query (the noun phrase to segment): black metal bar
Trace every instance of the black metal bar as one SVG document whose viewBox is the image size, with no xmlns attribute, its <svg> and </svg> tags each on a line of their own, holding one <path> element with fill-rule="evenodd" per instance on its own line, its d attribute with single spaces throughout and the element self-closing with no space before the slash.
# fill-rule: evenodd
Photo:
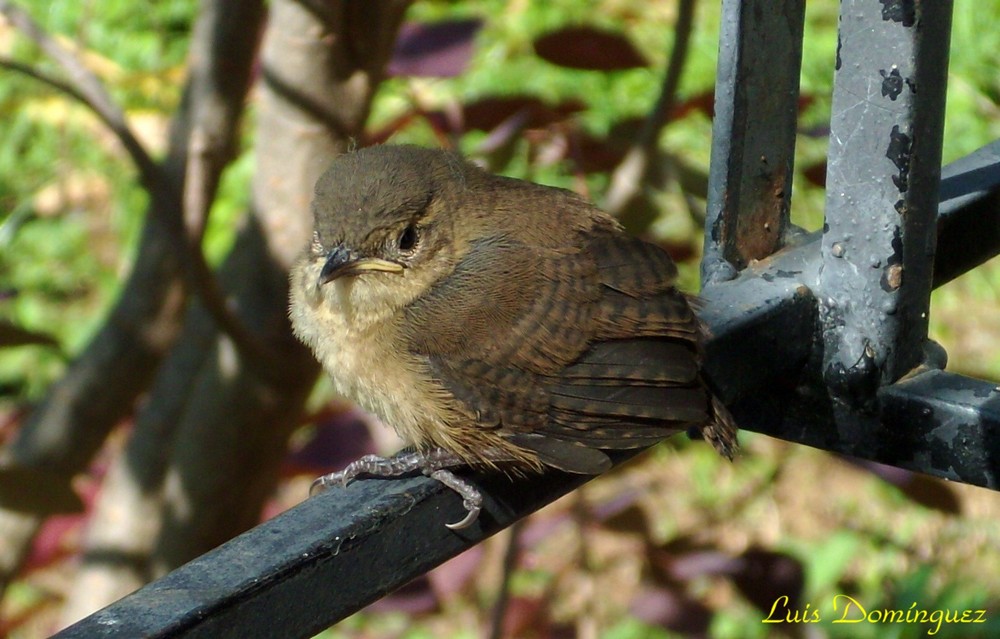
<svg viewBox="0 0 1000 639">
<path fill-rule="evenodd" d="M 851 414 L 858 427 L 874 432 L 873 443 L 863 445 L 842 436 L 843 413 L 833 410 L 828 399 L 809 392 L 795 391 L 779 385 L 770 394 L 746 397 L 731 408 L 741 427 L 820 449 L 879 462 L 938 477 L 993 489 L 1000 489 L 1000 387 L 995 383 L 936 370 L 929 370 L 880 389 L 878 395 L 879 413 L 875 415 L 858 411 Z"/>
<path fill-rule="evenodd" d="M 818 238 L 813 236 L 812 240 L 797 248 L 784 250 L 767 259 L 756 262 L 740 273 L 736 279 L 717 283 L 703 291 L 701 296 L 704 306 L 698 313 L 713 334 L 706 350 L 706 371 L 721 399 L 728 404 L 740 398 L 766 389 L 761 386 L 763 380 L 797 380 L 811 353 L 817 322 L 816 312 L 817 304 L 811 289 L 818 277 Z"/>
<path fill-rule="evenodd" d="M 1000 386 L 995 383 L 932 370 L 881 389 L 880 402 L 884 433 L 877 455 L 881 462 L 953 480 L 994 489 L 1000 489 Z"/>
<path fill-rule="evenodd" d="M 926 334 L 933 261 L 952 3 L 948 0 L 916 3 L 876 0 L 842 0 L 828 159 L 826 217 L 822 246 L 823 268 L 819 286 L 824 337 L 823 378 L 835 402 L 855 406 L 871 403 L 878 388 L 897 379 L 920 363 Z"/>
<path fill-rule="evenodd" d="M 702 280 L 705 285 L 731 278 L 751 261 L 771 254 L 781 247 L 788 228 L 804 21 L 804 0 L 723 0 L 709 187 Z M 768 76 L 765 82 L 759 77 L 765 68 Z"/>
<path fill-rule="evenodd" d="M 1000 141 L 996 141 L 946 166 L 942 170 L 937 231 L 938 235 L 934 274 L 934 288 L 940 286 L 1000 253 Z"/>
<path fill-rule="evenodd" d="M 461 531 L 448 530 L 443 524 L 460 519 L 466 513 L 456 493 L 425 477 L 384 480 L 360 480 L 343 489 L 323 492 L 55 635 L 59 639 L 139 638 L 202 638 L 309 637 L 584 483 L 591 477 L 554 472 L 515 482 L 501 476 L 476 478 L 485 496 L 483 511 L 474 525 Z M 613 455 L 618 462 L 636 455 L 632 451 Z"/>
</svg>

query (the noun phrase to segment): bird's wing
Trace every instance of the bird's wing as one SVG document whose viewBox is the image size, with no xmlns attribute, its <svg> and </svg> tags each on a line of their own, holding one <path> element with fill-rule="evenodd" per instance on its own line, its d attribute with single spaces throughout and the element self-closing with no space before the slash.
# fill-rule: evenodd
<svg viewBox="0 0 1000 639">
<path fill-rule="evenodd" d="M 577 250 L 554 250 L 528 246 L 509 239 L 488 238 L 475 244 L 453 273 L 409 307 L 407 322 L 411 347 L 427 361 L 433 375 L 479 420 L 477 427 L 499 429 L 505 439 L 538 455 L 543 464 L 591 475 L 605 470 L 611 462 L 597 449 L 630 448 L 651 444 L 681 430 L 710 421 L 712 400 L 699 376 L 700 326 L 682 294 L 672 286 L 677 269 L 661 249 L 620 233 L 601 233 Z"/>
</svg>

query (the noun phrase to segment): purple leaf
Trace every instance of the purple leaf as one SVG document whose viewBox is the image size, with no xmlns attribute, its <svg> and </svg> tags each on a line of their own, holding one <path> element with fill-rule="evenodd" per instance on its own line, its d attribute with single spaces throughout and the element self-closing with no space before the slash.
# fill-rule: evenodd
<svg viewBox="0 0 1000 639">
<path fill-rule="evenodd" d="M 444 21 L 431 24 L 408 22 L 403 24 L 397 37 L 392 58 L 388 66 L 388 73 L 392 76 L 452 77 L 463 73 L 472 55 L 474 37 L 483 24 L 480 19 L 465 19 L 463 20 Z"/>
<path fill-rule="evenodd" d="M 367 420 L 370 418 L 359 409 L 332 406 L 313 418 L 316 426 L 314 436 L 300 448 L 290 452 L 285 461 L 283 471 L 285 475 L 302 473 L 317 474 L 340 468 L 364 455 L 377 452 L 376 447 L 370 436 Z"/>
<path fill-rule="evenodd" d="M 501 122 L 488 133 L 487 137 L 478 145 L 478 152 L 484 154 L 491 154 L 503 151 L 512 152 L 514 146 L 520 137 L 529 116 L 527 110 L 521 110 Z"/>
<path fill-rule="evenodd" d="M 607 71 L 622 70 L 647 67 L 648 63 L 644 57 L 624 35 L 613 31 L 587 26 L 565 27 L 535 39 L 534 47 L 537 55 L 551 63 L 574 69 Z"/>
<path fill-rule="evenodd" d="M 647 549 L 647 558 L 654 581 L 665 586 L 689 581 L 700 577 L 730 574 L 740 566 L 739 561 L 727 554 L 715 549 L 695 549 L 685 552 L 680 552 L 651 547 Z"/>
<path fill-rule="evenodd" d="M 484 552 L 482 546 L 475 546 L 449 560 L 431 571 L 427 575 L 431 588 L 439 599 L 445 601 L 452 598 L 455 594 L 468 589 L 469 585 L 481 566 Z"/>
<path fill-rule="evenodd" d="M 704 604 L 673 590 L 659 587 L 645 589 L 638 593 L 632 601 L 630 608 L 633 615 L 648 624 L 665 628 L 684 635 L 703 636 L 708 632 L 713 613 Z"/>
<path fill-rule="evenodd" d="M 867 470 L 884 481 L 896 487 L 909 499 L 928 508 L 935 509 L 947 514 L 957 515 L 961 514 L 962 508 L 961 503 L 952 488 L 943 480 L 899 468 L 865 460 L 845 458 L 856 465 Z"/>
<path fill-rule="evenodd" d="M 634 503 L 611 514 L 604 519 L 603 524 L 604 528 L 618 532 L 637 535 L 644 540 L 649 540 L 651 535 L 646 515 L 642 508 L 637 504 Z"/>
<path fill-rule="evenodd" d="M 412 615 L 430 613 L 439 609 L 439 601 L 431 586 L 427 576 L 421 576 L 388 596 L 370 605 L 366 610 L 370 612 L 400 612 Z"/>
</svg>

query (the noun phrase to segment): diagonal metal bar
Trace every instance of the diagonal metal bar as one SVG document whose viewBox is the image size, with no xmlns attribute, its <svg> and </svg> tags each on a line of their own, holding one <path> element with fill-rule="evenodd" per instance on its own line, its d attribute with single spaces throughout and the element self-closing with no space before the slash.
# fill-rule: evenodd
<svg viewBox="0 0 1000 639">
<path fill-rule="evenodd" d="M 935 257 L 933 287 L 939 287 L 1000 253 L 1000 141 L 996 141 L 942 168 L 937 227 L 937 249 Z"/>
<path fill-rule="evenodd" d="M 173 637 L 198 638 L 309 637 L 582 484 L 589 478 L 555 472 L 516 484 L 500 476 L 476 478 L 486 497 L 481 515 L 473 526 L 460 532 L 447 529 L 443 523 L 460 519 L 466 512 L 454 492 L 427 478 L 357 481 L 344 490 L 328 490 L 172 572 L 165 577 L 55 635 L 60 638 L 141 637 Z"/>
</svg>

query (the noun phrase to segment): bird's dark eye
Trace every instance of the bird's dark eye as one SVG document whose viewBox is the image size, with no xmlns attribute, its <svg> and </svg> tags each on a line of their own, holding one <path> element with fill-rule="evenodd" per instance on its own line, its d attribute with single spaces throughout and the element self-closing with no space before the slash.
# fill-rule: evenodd
<svg viewBox="0 0 1000 639">
<path fill-rule="evenodd" d="M 411 224 L 406 227 L 400 234 L 397 242 L 399 250 L 405 252 L 410 252 L 415 248 L 418 240 L 418 233 L 416 227 Z"/>
</svg>

